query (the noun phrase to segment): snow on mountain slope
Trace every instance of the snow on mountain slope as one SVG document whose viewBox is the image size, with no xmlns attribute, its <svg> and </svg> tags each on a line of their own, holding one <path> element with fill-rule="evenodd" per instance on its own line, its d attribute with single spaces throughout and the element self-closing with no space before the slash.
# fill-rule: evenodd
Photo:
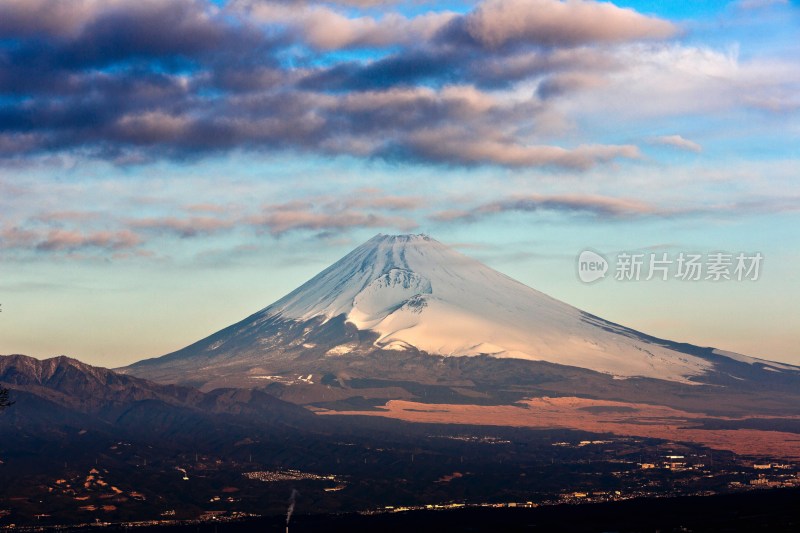
<svg viewBox="0 0 800 533">
<path fill-rule="evenodd" d="M 785 364 L 748 356 L 737 353 L 724 350 L 714 349 L 713 352 L 716 355 L 720 355 L 729 359 L 751 365 L 760 365 L 771 371 L 780 371 L 784 370 L 792 372 L 798 372 L 798 367 L 793 365 Z"/>
<path fill-rule="evenodd" d="M 296 290 L 258 313 L 262 317 L 276 316 L 302 321 L 317 317 L 332 318 L 343 314 L 356 328 L 378 332 L 377 346 L 386 349 L 403 349 L 409 345 L 428 353 L 449 356 L 489 355 L 500 358 L 522 358 L 585 368 L 624 377 L 641 376 L 683 382 L 710 369 L 712 362 L 640 338 L 623 328 L 617 330 L 583 312 L 520 283 L 423 235 L 378 235 L 357 248 Z"/>
</svg>

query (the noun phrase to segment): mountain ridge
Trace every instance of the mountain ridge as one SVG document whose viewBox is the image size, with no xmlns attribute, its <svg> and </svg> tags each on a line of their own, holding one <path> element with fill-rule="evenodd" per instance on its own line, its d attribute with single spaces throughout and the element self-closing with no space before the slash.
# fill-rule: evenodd
<svg viewBox="0 0 800 533">
<path fill-rule="evenodd" d="M 202 418 L 223 415 L 234 415 L 260 422 L 276 422 L 283 418 L 304 420 L 314 416 L 303 408 L 280 400 L 261 391 L 232 389 L 219 389 L 205 393 L 190 387 L 172 384 L 161 384 L 133 376 L 121 374 L 105 368 L 89 365 L 73 358 L 62 356 L 41 360 L 20 354 L 0 355 L 0 385 L 10 389 L 12 393 L 32 396 L 73 413 L 114 426 L 126 415 L 146 404 L 160 406 L 153 411 L 182 410 Z M 18 402 L 14 410 L 26 408 L 25 402 Z"/>
</svg>

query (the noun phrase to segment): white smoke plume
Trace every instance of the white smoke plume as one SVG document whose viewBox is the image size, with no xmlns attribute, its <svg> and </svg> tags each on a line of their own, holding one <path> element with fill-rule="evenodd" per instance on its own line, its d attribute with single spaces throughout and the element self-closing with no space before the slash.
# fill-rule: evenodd
<svg viewBox="0 0 800 533">
<path fill-rule="evenodd" d="M 296 489 L 292 489 L 292 490 L 289 502 L 289 506 L 287 512 L 286 521 L 287 529 L 295 508 L 296 498 L 299 493 Z"/>
</svg>

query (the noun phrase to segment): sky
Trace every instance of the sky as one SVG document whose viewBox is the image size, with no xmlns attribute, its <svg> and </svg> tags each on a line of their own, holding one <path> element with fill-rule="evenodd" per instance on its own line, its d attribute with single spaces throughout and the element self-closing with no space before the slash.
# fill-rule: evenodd
<svg viewBox="0 0 800 533">
<path fill-rule="evenodd" d="M 316 0 L 5 0 L 0 3 L 0 354 L 21 353 L 41 358 L 63 354 L 111 368 L 174 351 L 266 307 L 376 233 L 425 233 L 565 303 L 656 336 L 800 365 L 800 19 L 800 2 L 775 0 L 702 1 L 464 0 L 438 1 Z M 706 268 L 713 254 L 764 258 L 746 279 L 679 279 L 675 270 L 680 253 L 700 255 Z M 621 253 L 672 260 L 668 279 L 615 279 Z M 611 263 L 606 277 L 589 284 L 579 280 L 577 257 L 588 248 Z"/>
</svg>

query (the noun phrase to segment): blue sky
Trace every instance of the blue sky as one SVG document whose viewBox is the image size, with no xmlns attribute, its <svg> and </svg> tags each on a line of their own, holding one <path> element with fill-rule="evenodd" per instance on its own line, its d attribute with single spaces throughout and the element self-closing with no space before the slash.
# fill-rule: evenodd
<svg viewBox="0 0 800 533">
<path fill-rule="evenodd" d="M 489 0 L 481 2 L 375 2 L 367 0 L 293 4 L 255 0 L 95 1 L 10 0 L 0 8 L 0 352 L 46 357 L 62 353 L 109 368 L 176 350 L 271 303 L 376 233 L 425 232 L 548 294 L 606 318 L 658 336 L 800 364 L 798 344 L 800 177 L 800 6 L 794 2 L 748 0 L 737 2 L 560 2 L 556 0 Z M 600 281 L 587 286 L 577 279 L 574 259 L 587 247 L 613 258 L 620 251 L 763 253 L 764 261 L 758 281 Z"/>
</svg>

